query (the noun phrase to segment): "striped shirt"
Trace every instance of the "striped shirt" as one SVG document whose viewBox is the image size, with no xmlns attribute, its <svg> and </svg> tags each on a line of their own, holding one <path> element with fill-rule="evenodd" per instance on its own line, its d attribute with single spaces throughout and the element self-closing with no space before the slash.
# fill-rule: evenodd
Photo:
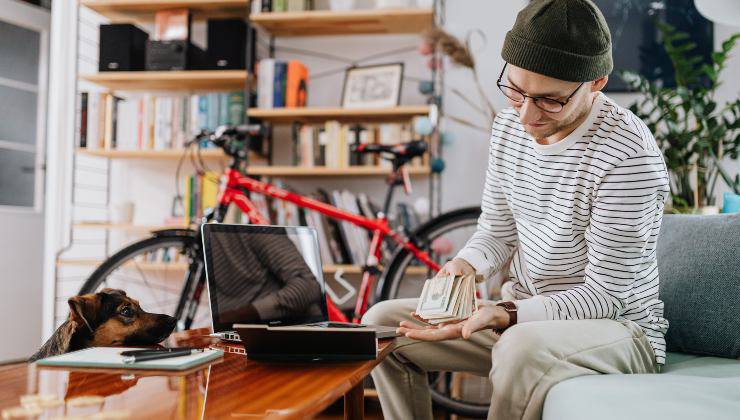
<svg viewBox="0 0 740 420">
<path fill-rule="evenodd" d="M 477 230 L 457 256 L 467 261 L 481 274 L 489 276 L 508 266 L 510 279 L 502 287 L 503 298 L 514 300 L 518 308 L 518 322 L 603 318 L 634 321 L 643 329 L 654 350 L 657 364 L 665 361 L 665 334 L 669 323 L 663 316 L 663 303 L 658 297 L 659 278 L 656 257 L 656 245 L 665 201 L 669 192 L 667 171 L 662 155 L 652 135 L 641 120 L 600 93 L 595 100 L 587 119 L 565 138 L 555 144 L 541 145 L 525 132 L 514 109 L 507 109 L 498 114 L 492 128 L 489 158 Z"/>
</svg>

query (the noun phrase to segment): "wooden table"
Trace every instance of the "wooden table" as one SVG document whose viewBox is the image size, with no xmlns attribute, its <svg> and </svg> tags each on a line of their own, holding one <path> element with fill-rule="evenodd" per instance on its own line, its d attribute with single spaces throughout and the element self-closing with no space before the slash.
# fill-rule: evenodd
<svg viewBox="0 0 740 420">
<path fill-rule="evenodd" d="M 379 357 L 372 361 L 305 363 L 285 363 L 252 361 L 245 357 L 241 346 L 225 345 L 204 335 L 208 331 L 192 330 L 171 336 L 169 345 L 176 346 L 220 347 L 225 350 L 224 358 L 186 372 L 105 370 L 38 367 L 34 364 L 21 363 L 0 367 L 0 409 L 18 406 L 22 395 L 31 394 L 53 395 L 66 401 L 64 405 L 47 410 L 42 418 L 86 415 L 100 412 L 129 414 L 131 418 L 168 418 L 172 419 L 251 418 L 287 419 L 312 417 L 324 410 L 337 399 L 344 396 L 345 419 L 362 419 L 364 415 L 363 394 L 363 380 L 377 363 L 391 351 L 392 340 L 380 340 Z M 84 407 L 74 407 L 68 402 L 78 396 L 103 396 L 96 405 Z"/>
</svg>

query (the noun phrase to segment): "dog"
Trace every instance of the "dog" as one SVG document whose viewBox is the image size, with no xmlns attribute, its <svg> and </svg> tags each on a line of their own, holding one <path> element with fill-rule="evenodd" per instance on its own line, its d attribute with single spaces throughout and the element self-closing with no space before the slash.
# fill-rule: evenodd
<svg viewBox="0 0 740 420">
<path fill-rule="evenodd" d="M 140 306 L 138 301 L 127 296 L 124 291 L 115 289 L 104 289 L 98 293 L 75 296 L 68 300 L 70 311 L 69 317 L 54 333 L 47 341 L 28 361 L 33 362 L 39 359 L 96 346 L 145 345 L 151 345 L 159 343 L 167 338 L 175 328 L 177 319 L 168 315 L 144 312 Z"/>
</svg>

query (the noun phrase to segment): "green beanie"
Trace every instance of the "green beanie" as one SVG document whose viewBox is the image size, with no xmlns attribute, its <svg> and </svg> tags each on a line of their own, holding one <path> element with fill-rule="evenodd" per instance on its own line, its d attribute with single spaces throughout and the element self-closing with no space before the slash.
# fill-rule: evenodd
<svg viewBox="0 0 740 420">
<path fill-rule="evenodd" d="M 583 82 L 594 80 L 609 74 L 613 68 L 610 33 L 606 22 L 600 10 L 589 0 L 533 0 L 519 12 L 514 26 L 506 35 L 502 51 L 502 58 L 508 63 L 533 72 L 566 81 Z"/>
</svg>

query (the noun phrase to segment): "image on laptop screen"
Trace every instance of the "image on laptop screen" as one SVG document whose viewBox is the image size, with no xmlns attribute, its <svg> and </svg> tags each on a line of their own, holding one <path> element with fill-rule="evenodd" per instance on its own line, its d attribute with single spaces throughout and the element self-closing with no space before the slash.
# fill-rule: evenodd
<svg viewBox="0 0 740 420">
<path fill-rule="evenodd" d="M 278 322 L 285 324 L 300 324 L 327 320 L 324 285 L 316 232 L 309 227 L 287 227 L 244 225 L 207 224 L 203 226 L 204 246 L 206 260 L 208 287 L 214 332 L 230 331 L 234 323 L 255 323 L 264 324 Z"/>
</svg>

